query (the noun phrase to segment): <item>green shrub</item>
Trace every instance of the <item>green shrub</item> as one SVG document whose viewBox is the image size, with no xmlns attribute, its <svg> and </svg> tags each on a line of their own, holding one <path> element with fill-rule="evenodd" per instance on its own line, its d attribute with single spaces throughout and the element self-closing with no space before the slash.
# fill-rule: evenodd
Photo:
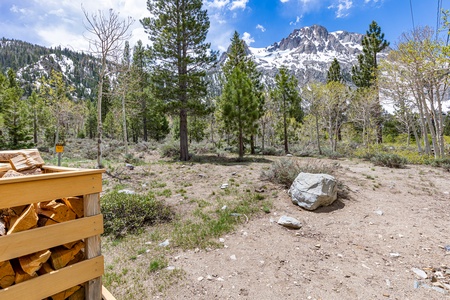
<svg viewBox="0 0 450 300">
<path fill-rule="evenodd" d="M 144 226 L 163 222 L 167 222 L 171 220 L 174 214 L 169 207 L 165 206 L 161 201 L 157 201 L 152 194 L 146 195 L 130 194 L 118 193 L 117 190 L 104 195 L 101 199 L 101 206 L 104 219 L 104 231 L 106 235 L 112 235 L 116 237 L 120 237 L 130 233 L 137 233 L 141 231 Z"/>
<path fill-rule="evenodd" d="M 162 157 L 174 158 L 178 158 L 180 154 L 180 148 L 179 143 L 178 143 L 175 141 L 169 141 L 160 146 L 160 153 Z"/>
<path fill-rule="evenodd" d="M 289 188 L 299 173 L 304 172 L 304 173 L 321 174 L 328 174 L 332 175 L 337 167 L 339 167 L 339 164 L 327 164 L 318 160 L 308 160 L 301 162 L 293 158 L 281 158 L 271 164 L 269 170 L 263 171 L 261 175 L 261 179 L 267 180 L 274 183 L 283 185 L 287 188 Z"/>
<path fill-rule="evenodd" d="M 371 159 L 371 160 L 375 165 L 379 166 L 383 166 L 391 168 L 400 168 L 404 167 L 407 162 L 407 159 L 396 154 L 380 153 L 374 155 Z"/>
<path fill-rule="evenodd" d="M 450 158 L 443 158 L 439 159 L 435 159 L 435 160 L 431 162 L 431 165 L 435 167 L 440 167 L 447 171 L 450 171 Z"/>
</svg>

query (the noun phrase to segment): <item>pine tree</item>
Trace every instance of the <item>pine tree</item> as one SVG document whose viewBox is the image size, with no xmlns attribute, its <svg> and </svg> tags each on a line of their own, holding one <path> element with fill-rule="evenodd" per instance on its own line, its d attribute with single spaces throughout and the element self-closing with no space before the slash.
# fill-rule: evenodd
<svg viewBox="0 0 450 300">
<path fill-rule="evenodd" d="M 390 44 L 384 38 L 384 33 L 381 32 L 381 29 L 375 21 L 372 21 L 367 32 L 362 41 L 363 53 L 358 56 L 358 66 L 354 66 L 352 69 L 352 79 L 355 85 L 359 88 L 369 88 L 374 87 L 378 92 L 378 85 L 377 81 L 378 75 L 378 67 L 377 54 L 387 48 Z M 375 111 L 375 117 L 377 125 L 377 143 L 382 143 L 382 117 L 381 119 L 382 109 L 381 104 L 378 104 L 378 107 Z"/>
<path fill-rule="evenodd" d="M 294 75 L 290 75 L 285 67 L 281 67 L 275 79 L 276 84 L 276 88 L 273 92 L 273 98 L 277 101 L 279 106 L 279 110 L 282 116 L 283 124 L 284 148 L 286 154 L 290 153 L 289 152 L 288 129 L 288 119 L 293 118 L 300 123 L 303 117 L 303 112 L 300 105 L 301 101 L 298 89 L 298 82 Z"/>
<path fill-rule="evenodd" d="M 341 84 L 344 80 L 344 78 L 342 74 L 340 65 L 337 59 L 335 57 L 327 73 L 327 83 L 334 81 L 337 82 L 341 82 Z"/>
<path fill-rule="evenodd" d="M 251 57 L 247 55 L 246 44 L 239 36 L 239 32 L 235 31 L 231 40 L 231 44 L 227 53 L 227 60 L 222 69 L 226 81 L 231 75 L 235 68 L 238 67 L 248 76 L 251 82 L 251 91 L 255 97 L 256 101 L 258 102 L 256 119 L 259 119 L 264 113 L 264 96 L 263 92 L 264 88 L 261 82 L 261 73 L 256 68 L 256 64 Z M 257 131 L 257 126 L 253 126 L 255 127 L 249 128 L 251 152 L 251 154 L 254 154 L 254 136 Z"/>
<path fill-rule="evenodd" d="M 216 59 L 215 53 L 210 51 L 210 44 L 205 42 L 210 25 L 207 11 L 202 9 L 202 0 L 155 0 L 147 2 L 147 7 L 152 16 L 141 20 L 143 26 L 153 44 L 151 48 L 152 56 L 154 60 L 152 78 L 157 98 L 166 100 L 168 111 L 179 115 L 180 127 L 179 133 L 180 139 L 180 160 L 185 161 L 189 160 L 188 143 L 188 114 L 195 114 L 202 105 L 201 99 L 206 93 L 205 71 Z"/>
<path fill-rule="evenodd" d="M 229 75 L 224 87 L 220 106 L 225 126 L 229 131 L 237 133 L 239 149 L 239 159 L 242 159 L 244 154 L 244 136 L 252 133 L 258 119 L 258 102 L 253 90 L 252 82 L 249 76 L 242 70 L 240 66 L 236 66 Z"/>
</svg>

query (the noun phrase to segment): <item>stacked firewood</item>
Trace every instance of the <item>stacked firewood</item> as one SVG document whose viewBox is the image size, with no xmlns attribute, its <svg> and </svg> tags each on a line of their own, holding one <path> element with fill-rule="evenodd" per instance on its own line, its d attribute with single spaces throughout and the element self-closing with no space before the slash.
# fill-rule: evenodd
<svg viewBox="0 0 450 300">
<path fill-rule="evenodd" d="M 82 197 L 68 197 L 59 199 L 15 207 L 0 209 L 0 237 L 39 227 L 49 226 L 55 224 L 80 218 L 84 216 L 84 206 Z M 84 259 L 84 241 L 75 241 L 62 245 L 6 261 L 0 262 L 0 290 L 8 287 L 74 264 Z M 42 174 L 41 168 L 44 163 L 37 150 L 25 151 L 0 151 L 0 176 L 2 178 Z M 84 288 L 82 284 L 47 298 L 52 300 L 77 299 L 84 299 Z"/>
</svg>

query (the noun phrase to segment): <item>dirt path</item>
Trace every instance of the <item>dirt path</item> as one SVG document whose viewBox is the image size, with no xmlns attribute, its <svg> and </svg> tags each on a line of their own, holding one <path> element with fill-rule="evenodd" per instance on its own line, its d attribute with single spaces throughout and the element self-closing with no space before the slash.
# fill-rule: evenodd
<svg viewBox="0 0 450 300">
<path fill-rule="evenodd" d="M 292 204 L 285 190 L 277 191 L 275 187 L 266 193 L 274 198 L 274 207 L 270 214 L 254 219 L 240 227 L 238 231 L 223 237 L 224 247 L 219 249 L 179 252 L 170 257 L 169 265 L 186 271 L 184 282 L 153 298 L 170 299 L 442 299 L 449 296 L 431 288 L 431 279 L 420 280 L 430 286 L 415 288 L 419 277 L 412 272 L 412 268 L 419 268 L 433 274 L 427 268 L 450 273 L 450 254 L 443 247 L 450 244 L 450 183 L 450 174 L 441 170 L 422 166 L 410 166 L 404 169 L 390 169 L 359 161 L 343 160 L 337 176 L 348 189 L 348 199 L 340 199 L 331 206 L 314 212 L 305 211 Z M 198 192 L 204 191 L 206 195 L 232 172 L 239 172 L 241 182 L 248 181 L 258 186 L 257 178 L 264 164 L 251 164 L 246 166 L 213 166 L 201 165 L 191 174 L 205 172 L 208 182 L 193 188 Z M 293 216 L 304 223 L 301 230 L 289 230 L 275 223 L 281 215 Z"/>
</svg>

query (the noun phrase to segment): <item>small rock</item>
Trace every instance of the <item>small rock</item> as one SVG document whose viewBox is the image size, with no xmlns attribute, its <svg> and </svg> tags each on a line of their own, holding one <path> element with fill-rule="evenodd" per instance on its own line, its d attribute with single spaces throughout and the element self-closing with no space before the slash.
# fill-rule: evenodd
<svg viewBox="0 0 450 300">
<path fill-rule="evenodd" d="M 219 242 L 221 243 L 224 243 L 225 241 L 225 239 L 223 238 L 219 238 Z"/>
<path fill-rule="evenodd" d="M 412 268 L 411 270 L 418 276 L 423 279 L 426 279 L 428 277 L 426 273 L 422 270 L 417 268 Z"/>
<path fill-rule="evenodd" d="M 400 257 L 401 255 L 399 253 L 393 252 L 389 254 L 391 255 L 390 256 L 394 258 Z"/>
<path fill-rule="evenodd" d="M 176 268 L 173 266 L 169 266 L 165 269 L 169 270 L 173 270 Z"/>
<path fill-rule="evenodd" d="M 374 213 L 380 216 L 384 215 L 383 214 L 383 211 L 379 210 L 375 210 L 377 211 L 374 211 Z"/>
<path fill-rule="evenodd" d="M 145 241 L 145 245 L 151 245 L 153 243 L 150 241 L 146 242 Z"/>
<path fill-rule="evenodd" d="M 204 277 L 201 276 L 196 279 L 199 281 L 205 280 L 204 279 Z"/>
<path fill-rule="evenodd" d="M 225 205 L 220 209 L 225 210 L 228 208 L 226 205 Z"/>
<path fill-rule="evenodd" d="M 210 281 L 214 280 L 213 279 L 213 276 L 209 275 L 207 275 L 206 279 Z"/>
<path fill-rule="evenodd" d="M 281 216 L 277 223 L 285 227 L 296 229 L 298 229 L 302 227 L 302 223 L 296 219 L 292 217 L 285 216 Z"/>
<path fill-rule="evenodd" d="M 152 250 L 148 249 L 147 248 L 146 253 L 150 253 L 151 251 Z"/>
<path fill-rule="evenodd" d="M 235 255 L 231 255 L 230 258 L 232 260 L 236 260 L 237 259 Z"/>
<path fill-rule="evenodd" d="M 219 278 L 218 276 L 217 281 L 224 281 L 224 279 L 220 277 Z"/>
<path fill-rule="evenodd" d="M 135 166 L 134 168 L 134 165 L 127 163 L 126 162 L 126 167 L 130 170 L 134 170 Z"/>
<path fill-rule="evenodd" d="M 206 177 L 206 175 L 204 174 L 198 174 L 198 176 L 202 178 Z"/>
<path fill-rule="evenodd" d="M 135 194 L 135 191 L 126 189 L 122 189 L 124 190 L 119 190 L 118 193 L 120 194 L 124 193 L 122 194 L 126 194 L 130 195 Z"/>
<path fill-rule="evenodd" d="M 444 245 L 444 250 L 448 252 L 450 252 L 450 245 L 446 245 L 445 247 Z"/>
<path fill-rule="evenodd" d="M 320 247 L 321 249 L 321 245 L 320 244 L 316 244 L 315 247 L 319 249 Z"/>
<path fill-rule="evenodd" d="M 231 175 L 233 175 L 233 176 L 237 174 L 237 172 L 232 172 Z"/>
<path fill-rule="evenodd" d="M 225 189 L 228 188 L 229 184 L 228 186 L 228 183 L 225 183 L 221 185 L 221 189 Z"/>
<path fill-rule="evenodd" d="M 167 247 L 169 244 L 169 239 L 166 239 L 166 240 L 158 245 L 161 247 Z"/>
<path fill-rule="evenodd" d="M 289 153 L 290 154 L 286 154 L 286 157 L 293 157 L 293 155 Z"/>
</svg>

